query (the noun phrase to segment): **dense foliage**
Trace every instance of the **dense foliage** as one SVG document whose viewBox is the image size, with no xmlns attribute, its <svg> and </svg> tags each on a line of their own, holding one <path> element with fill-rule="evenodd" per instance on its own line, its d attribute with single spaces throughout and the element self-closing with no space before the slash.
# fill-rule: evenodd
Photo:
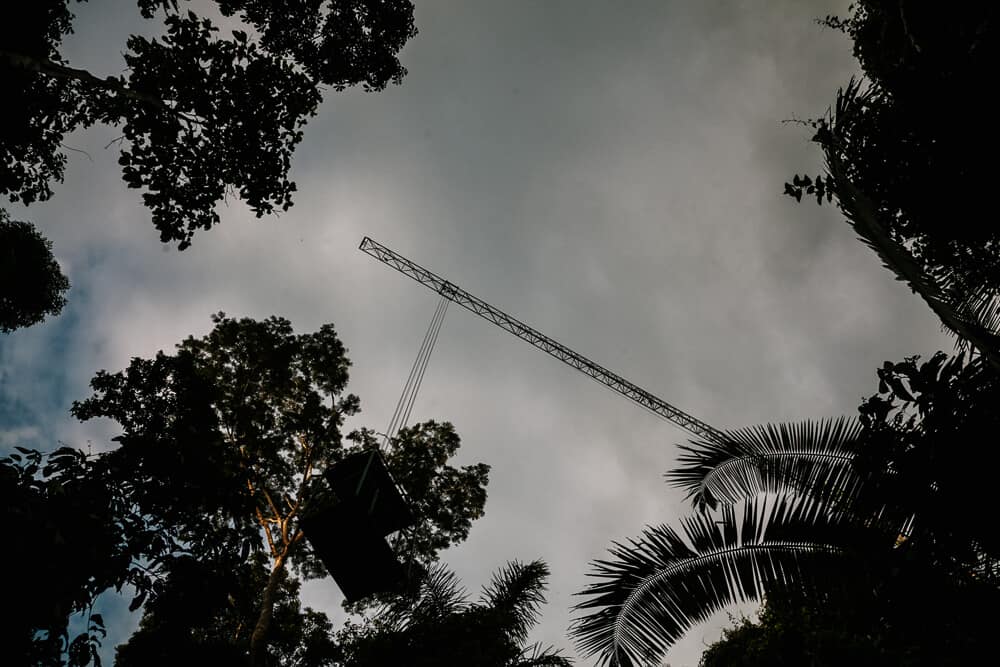
<svg viewBox="0 0 1000 667">
<path fill-rule="evenodd" d="M 1000 10 L 991 3 L 965 3 L 954 11 L 912 0 L 860 0 L 846 19 L 828 18 L 825 23 L 846 32 L 868 84 L 850 88 L 849 113 L 836 113 L 813 124 L 818 130 L 813 140 L 841 167 L 838 178 L 848 180 L 871 200 L 877 215 L 893 240 L 905 246 L 928 273 L 953 275 L 971 285 L 981 282 L 994 291 L 1000 288 L 1000 229 L 993 223 L 992 206 L 988 196 L 992 186 L 992 163 L 1000 147 L 996 134 L 988 131 L 992 78 L 1000 58 Z M 796 177 L 785 190 L 800 200 L 804 194 L 839 196 L 837 181 Z"/>
<path fill-rule="evenodd" d="M 185 651 L 213 650 L 241 655 L 254 664 L 279 664 L 298 652 L 329 653 L 326 615 L 297 607 L 298 576 L 313 577 L 327 574 L 302 533 L 299 520 L 326 492 L 320 472 L 357 449 L 375 446 L 368 430 L 342 437 L 343 420 L 359 411 L 359 399 L 346 391 L 349 364 L 345 349 L 330 324 L 310 334 L 296 334 L 287 319 L 235 320 L 218 313 L 208 336 L 184 340 L 173 354 L 161 352 L 151 359 L 136 358 L 120 373 L 99 372 L 91 382 L 95 393 L 72 408 L 80 419 L 109 418 L 121 428 L 117 448 L 91 459 L 67 448 L 42 468 L 40 455 L 29 451 L 5 461 L 4 491 L 12 497 L 7 509 L 19 522 L 68 547 L 45 550 L 37 562 L 42 569 L 65 573 L 69 580 L 39 599 L 49 614 L 26 620 L 25 632 L 41 628 L 54 641 L 65 633 L 66 614 L 87 610 L 99 592 L 129 584 L 136 590 L 133 609 L 145 603 L 141 631 L 122 648 L 121 660 L 135 663 L 176 660 Z M 385 459 L 420 520 L 393 543 L 415 577 L 430 568 L 441 550 L 466 538 L 472 521 L 483 514 L 489 470 L 485 463 L 458 467 L 448 464 L 461 444 L 450 423 L 427 422 L 403 430 L 385 451 Z M 78 542 L 69 541 L 52 522 L 67 522 Z M 98 549 L 93 558 L 74 561 L 73 552 Z M 183 613 L 189 599 L 204 594 L 204 603 Z M 351 535 L 344 535 L 344 548 L 350 548 Z"/>
<path fill-rule="evenodd" d="M 0 287 L 0 333 L 8 333 L 18 328 L 30 326 L 43 320 L 45 316 L 58 314 L 66 303 L 64 295 L 69 288 L 69 282 L 51 253 L 51 242 L 44 238 L 30 223 L 10 220 L 6 212 L 0 208 Z"/>
<path fill-rule="evenodd" d="M 132 35 L 123 46 L 125 74 L 106 76 L 75 68 L 61 55 L 61 40 L 71 32 L 77 3 L 66 0 L 19 2 L 5 9 L 6 19 L 0 23 L 0 66 L 7 95 L 0 124 L 0 194 L 26 204 L 50 198 L 54 181 L 61 180 L 67 162 L 62 143 L 67 133 L 98 123 L 121 127 L 120 158 L 125 183 L 140 190 L 162 241 L 188 247 L 196 230 L 209 228 L 220 221 L 216 207 L 228 194 L 240 197 L 259 216 L 290 207 L 295 186 L 288 178 L 291 156 L 302 137 L 302 128 L 318 107 L 323 86 L 338 90 L 357 85 L 378 91 L 406 75 L 396 55 L 415 31 L 409 0 L 336 0 L 275 4 L 259 0 L 217 0 L 214 4 L 224 18 L 242 23 L 242 29 L 221 31 L 208 12 L 196 13 L 196 6 L 185 0 L 137 0 L 143 18 L 160 22 L 164 35 L 154 38 Z"/>
</svg>

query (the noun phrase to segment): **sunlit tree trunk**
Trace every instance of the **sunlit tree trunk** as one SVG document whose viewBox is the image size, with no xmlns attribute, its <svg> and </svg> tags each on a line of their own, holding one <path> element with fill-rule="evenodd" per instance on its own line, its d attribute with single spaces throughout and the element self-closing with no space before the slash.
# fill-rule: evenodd
<svg viewBox="0 0 1000 667">
<path fill-rule="evenodd" d="M 264 667 L 266 659 L 267 635 L 273 615 L 274 598 L 286 559 L 289 548 L 287 547 L 275 561 L 262 597 L 261 609 L 251 637 L 250 648 L 250 656 L 252 667 Z"/>
</svg>

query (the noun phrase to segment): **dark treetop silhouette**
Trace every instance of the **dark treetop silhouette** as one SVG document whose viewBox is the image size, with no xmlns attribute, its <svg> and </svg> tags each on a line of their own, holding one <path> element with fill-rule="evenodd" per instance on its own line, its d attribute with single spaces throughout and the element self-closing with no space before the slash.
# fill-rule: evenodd
<svg viewBox="0 0 1000 667">
<path fill-rule="evenodd" d="M 290 207 L 294 185 L 287 177 L 292 152 L 302 138 L 302 126 L 317 109 L 323 85 L 339 90 L 359 84 L 378 91 L 406 74 L 395 55 L 415 32 L 408 0 L 338 0 L 277 5 L 264 0 L 216 0 L 222 15 L 241 19 L 246 29 L 223 34 L 209 17 L 197 15 L 185 0 L 137 0 L 144 18 L 161 20 L 166 34 L 160 38 L 130 37 L 125 46 L 126 74 L 106 77 L 72 67 L 59 53 L 61 38 L 73 28 L 69 0 L 43 0 L 14 4 L 0 28 L 0 60 L 8 95 L 0 138 L 5 168 L 0 177 L 0 193 L 27 204 L 51 196 L 51 183 L 61 178 L 66 160 L 60 146 L 65 133 L 99 122 L 123 128 L 120 162 L 127 185 L 145 190 L 143 197 L 163 242 L 174 241 L 186 248 L 196 229 L 207 229 L 219 221 L 215 207 L 229 191 L 239 196 L 259 215 Z"/>
<path fill-rule="evenodd" d="M 0 195 L 26 205 L 51 198 L 54 182 L 62 180 L 67 160 L 63 142 L 67 134 L 99 123 L 121 129 L 117 144 L 123 179 L 128 186 L 143 190 L 142 198 L 162 241 L 188 247 L 196 230 L 206 230 L 219 222 L 217 207 L 228 195 L 240 198 L 258 217 L 290 208 L 295 185 L 288 177 L 292 154 L 302 138 L 304 124 L 316 113 L 324 86 L 338 90 L 357 85 L 374 92 L 401 81 L 406 72 L 396 55 L 416 32 L 410 0 L 329 0 L 325 2 L 274 3 L 267 0 L 216 0 L 217 10 L 229 21 L 241 21 L 241 29 L 224 32 L 186 0 L 136 0 L 143 18 L 160 21 L 165 35 L 155 38 L 132 35 L 123 46 L 125 74 L 94 73 L 74 67 L 60 52 L 63 37 L 72 31 L 75 10 L 87 7 L 71 0 L 33 0 L 5 3 L 0 28 L 0 67 L 5 103 L 0 110 Z M 59 273 L 43 259 L 36 272 L 50 274 L 49 284 L 58 284 Z M 0 294 L 8 298 L 11 283 L 2 282 Z M 58 312 L 59 304 L 52 300 L 50 312 Z M 19 264 L 35 258 L 24 254 Z"/>
<path fill-rule="evenodd" d="M 784 190 L 791 197 L 815 196 L 818 202 L 835 199 L 860 238 L 877 252 L 887 267 L 925 299 L 961 344 L 974 346 L 1000 369 L 1000 357 L 994 352 L 1000 331 L 1000 235 L 991 198 L 995 157 L 1000 149 L 1000 138 L 988 129 L 992 87 L 988 85 L 1000 61 L 1000 10 L 992 3 L 965 3 L 960 11 L 944 12 L 923 2 L 868 0 L 855 3 L 848 19 L 829 17 L 823 22 L 846 33 L 854 42 L 854 52 L 867 78 L 851 83 L 838 93 L 836 103 L 825 117 L 808 122 L 827 162 L 827 174 L 814 177 L 796 175 Z"/>
<path fill-rule="evenodd" d="M 69 287 L 69 282 L 51 253 L 51 243 L 42 237 L 30 223 L 10 220 L 6 212 L 0 208 L 0 333 L 8 333 L 18 328 L 33 325 L 43 320 L 46 315 L 58 314 L 65 303 L 64 294 Z"/>
<path fill-rule="evenodd" d="M 65 613 L 86 610 L 99 592 L 128 583 L 138 589 L 133 608 L 147 601 L 141 637 L 127 652 L 136 660 L 167 660 L 184 646 L 168 638 L 197 620 L 165 618 L 174 598 L 156 602 L 161 594 L 182 595 L 201 572 L 239 602 L 235 608 L 212 597 L 207 583 L 204 612 L 212 619 L 212 628 L 187 637 L 189 650 L 227 638 L 229 650 L 262 663 L 278 659 L 268 640 L 290 630 L 276 627 L 278 615 L 292 614 L 294 627 L 311 631 L 327 622 L 322 614 L 297 611 L 295 573 L 306 578 L 326 575 L 302 533 L 299 519 L 325 494 L 319 472 L 354 451 L 375 446 L 375 434 L 364 430 L 342 437 L 343 418 L 358 412 L 359 398 L 345 392 L 350 361 L 331 324 L 311 334 L 295 334 L 286 319 L 234 320 L 219 314 L 209 335 L 183 341 L 174 354 L 159 353 L 154 359 L 135 358 L 122 373 L 98 373 L 92 381 L 95 395 L 74 405 L 73 412 L 82 419 L 107 416 L 120 426 L 119 447 L 91 460 L 69 450 L 44 469 L 35 461 L 4 461 L 5 490 L 24 500 L 11 510 L 31 527 L 34 505 L 63 521 L 54 500 L 65 497 L 69 482 L 78 490 L 66 498 L 100 518 L 93 532 L 80 523 L 80 544 L 107 550 L 116 556 L 82 561 L 81 568 L 96 568 L 71 588 L 62 586 L 47 602 L 53 611 L 21 635 L 30 649 L 33 630 L 46 630 L 53 641 L 65 630 Z M 426 422 L 401 431 L 384 453 L 390 471 L 405 493 L 420 521 L 393 545 L 409 570 L 418 575 L 430 567 L 441 550 L 466 538 L 472 521 L 482 515 L 489 467 L 483 464 L 454 467 L 447 462 L 458 451 L 460 440 L 449 423 Z M 61 550 L 40 554 L 37 565 L 61 573 L 71 558 Z M 350 535 L 344 535 L 343 548 L 350 548 Z"/>
</svg>

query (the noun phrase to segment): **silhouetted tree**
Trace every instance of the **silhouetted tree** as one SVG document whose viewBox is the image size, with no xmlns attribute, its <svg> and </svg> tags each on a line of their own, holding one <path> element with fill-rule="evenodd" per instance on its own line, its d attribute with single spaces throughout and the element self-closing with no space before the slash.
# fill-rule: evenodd
<svg viewBox="0 0 1000 667">
<path fill-rule="evenodd" d="M 121 667 L 136 666 L 163 666 L 185 664 L 249 665 L 249 646 L 252 627 L 248 623 L 259 611 L 270 574 L 266 554 L 258 553 L 246 561 L 223 563 L 188 557 L 174 559 L 168 562 L 164 589 L 146 605 L 139 629 L 126 642 L 117 647 L 115 664 Z M 302 608 L 298 599 L 299 581 L 283 569 L 273 595 L 274 611 L 268 647 L 273 664 L 319 667 L 335 664 L 340 652 L 333 640 L 333 627 L 326 615 L 309 608 Z"/>
<path fill-rule="evenodd" d="M 302 138 L 305 122 L 316 113 L 324 86 L 339 91 L 359 84 L 371 92 L 401 81 L 406 72 L 396 55 L 416 32 L 410 0 L 335 0 L 275 4 L 267 0 L 216 0 L 217 11 L 240 28 L 223 33 L 206 12 L 187 0 L 137 0 L 138 9 L 146 20 L 158 19 L 164 33 L 155 39 L 132 34 L 123 47 L 125 74 L 104 75 L 75 67 L 62 56 L 61 39 L 73 30 L 72 0 L 34 0 L 5 4 L 0 25 L 0 70 L 5 102 L 0 109 L 0 195 L 25 205 L 51 198 L 53 182 L 62 180 L 67 161 L 63 140 L 69 132 L 100 123 L 121 129 L 117 143 L 124 182 L 140 191 L 162 242 L 177 242 L 179 250 L 188 247 L 196 230 L 208 229 L 219 222 L 218 204 L 231 195 L 244 201 L 258 217 L 290 208 L 295 185 L 288 177 L 292 154 Z M 18 272 L 17 290 L 6 279 L 0 287 L 0 332 L 39 321 L 45 312 L 58 313 L 67 284 L 53 264 L 47 246 L 36 250 L 26 231 L 15 268 L 4 244 L 0 244 L 0 278 Z"/>
<path fill-rule="evenodd" d="M 707 647 L 699 662 L 699 667 L 799 667 L 806 664 L 812 667 L 839 667 L 845 665 L 908 665 L 906 653 L 915 647 L 907 647 L 906 651 L 887 650 L 877 636 L 883 629 L 877 624 L 876 607 L 869 598 L 865 603 L 852 605 L 816 605 L 807 600 L 790 601 L 791 596 L 775 597 L 769 596 L 760 611 L 757 621 L 745 617 L 724 630 L 721 638 Z"/>
<path fill-rule="evenodd" d="M 52 181 L 61 179 L 66 162 L 61 143 L 66 133 L 97 123 L 120 127 L 122 176 L 129 187 L 140 188 L 162 241 L 188 246 L 196 229 L 208 229 L 219 221 L 216 205 L 229 193 L 242 198 L 258 216 L 289 208 L 294 185 L 288 178 L 291 154 L 302 137 L 302 126 L 315 112 L 324 86 L 339 90 L 360 84 L 367 90 L 380 90 L 406 73 L 396 56 L 415 31 L 410 0 L 335 0 L 277 4 L 264 0 L 216 0 L 217 10 L 229 20 L 242 22 L 241 28 L 222 34 L 207 13 L 200 13 L 186 0 L 136 0 L 144 18 L 159 20 L 165 33 L 157 39 L 132 34 L 124 46 L 125 74 L 106 76 L 73 67 L 60 53 L 62 37 L 71 32 L 74 17 L 69 0 L 40 0 L 7 6 L 0 30 L 0 61 L 6 100 L 0 125 L 0 194 L 25 203 L 50 198 Z"/>
<path fill-rule="evenodd" d="M 805 196 L 837 201 L 852 226 L 893 272 L 924 298 L 962 344 L 972 344 L 1000 367 L 997 335 L 1000 330 L 1000 228 L 992 222 L 992 164 L 1000 146 L 995 133 L 989 131 L 990 85 L 998 61 L 1000 11 L 988 3 L 967 3 L 958 11 L 942 12 L 923 3 L 906 0 L 867 0 L 855 3 L 848 19 L 828 17 L 824 23 L 843 30 L 854 41 L 854 51 L 868 79 L 852 83 L 838 93 L 836 104 L 825 117 L 810 122 L 827 163 L 827 173 L 816 177 L 798 176 L 784 186 L 786 193 L 800 200 Z"/>
<path fill-rule="evenodd" d="M 363 430 L 344 442 L 340 431 L 345 417 L 358 412 L 358 397 L 345 393 L 350 361 L 331 324 L 312 334 L 295 334 L 286 319 L 235 320 L 219 314 L 209 335 L 182 341 L 175 354 L 160 353 L 153 359 L 135 358 L 122 373 L 99 372 L 92 381 L 94 396 L 74 404 L 73 411 L 80 418 L 108 417 L 120 425 L 119 448 L 90 459 L 67 448 L 43 467 L 41 455 L 28 451 L 4 463 L 4 490 L 19 523 L 42 535 L 37 544 L 68 545 L 43 551 L 37 562 L 44 571 L 68 572 L 69 584 L 43 588 L 34 597 L 47 614 L 29 625 L 62 637 L 66 613 L 88 609 L 97 593 L 130 584 L 138 591 L 131 608 L 146 604 L 141 632 L 123 648 L 122 661 L 170 660 L 189 649 L 243 656 L 255 664 L 291 664 L 304 650 L 317 658 L 329 649 L 321 638 L 330 625 L 322 613 L 297 609 L 298 581 L 289 569 L 307 578 L 326 574 L 299 528 L 299 519 L 325 491 L 319 472 L 360 448 L 371 446 L 371 433 Z M 384 453 L 387 463 L 416 510 L 420 521 L 397 545 L 401 556 L 419 572 L 432 564 L 440 550 L 467 537 L 471 521 L 483 515 L 489 466 L 478 464 L 456 468 L 447 464 L 461 444 L 450 423 L 427 422 L 402 431 Z M 204 592 L 205 600 L 196 612 L 188 602 Z M 72 542 L 60 533 L 64 522 L 77 538 Z M 351 536 L 345 534 L 343 548 L 351 548 Z M 75 556 L 90 549 L 93 559 Z"/>
<path fill-rule="evenodd" d="M 6 212 L 0 208 L 0 332 L 5 333 L 40 322 L 45 316 L 58 314 L 65 304 L 64 294 L 69 287 L 69 282 L 51 253 L 51 242 L 46 239 L 29 223 L 10 220 Z"/>
<path fill-rule="evenodd" d="M 860 406 L 861 422 L 765 426 L 727 433 L 724 438 L 686 446 L 681 468 L 667 475 L 688 492 L 700 512 L 682 521 L 681 532 L 664 525 L 648 528 L 638 540 L 614 546 L 611 559 L 597 562 L 594 575 L 600 580 L 585 592 L 591 597 L 577 608 L 588 612 L 573 627 L 582 649 L 616 665 L 644 664 L 662 655 L 690 626 L 734 601 L 759 599 L 765 592 L 774 599 L 807 600 L 813 609 L 830 605 L 869 610 L 868 621 L 881 624 L 886 647 L 923 646 L 917 664 L 958 664 L 986 649 L 988 609 L 998 602 L 1000 551 L 990 515 L 992 482 L 1000 454 L 980 446 L 983 434 L 997 432 L 998 375 L 979 358 L 971 362 L 939 354 L 920 366 L 914 358 L 879 369 L 879 393 Z"/>
<path fill-rule="evenodd" d="M 495 573 L 490 584 L 484 588 L 477 603 L 471 602 L 455 575 L 442 565 L 427 573 L 415 595 L 398 597 L 379 609 L 367 626 L 350 625 L 337 634 L 343 650 L 342 667 L 380 667 L 384 665 L 409 665 L 415 667 L 564 667 L 573 663 L 556 651 L 535 645 L 525 646 L 529 632 L 537 621 L 539 608 L 543 603 L 548 567 L 542 562 L 521 563 L 514 561 Z"/>
<path fill-rule="evenodd" d="M 19 447 L 0 462 L 0 511 L 7 534 L 5 547 L 0 552 L 0 567 L 6 574 L 6 592 L 13 604 L 5 622 L 4 658 L 12 664 L 62 665 L 65 652 L 71 665 L 85 665 L 94 658 L 104 634 L 103 618 L 92 611 L 95 597 L 108 588 L 122 589 L 142 567 L 138 562 L 146 554 L 147 546 L 161 538 L 154 527 L 128 511 L 128 485 L 110 475 L 104 459 L 65 446 L 46 455 Z M 74 638 L 68 635 L 67 616 L 86 612 L 86 628 Z"/>
<path fill-rule="evenodd" d="M 915 570 L 887 577 L 875 587 L 843 585 L 843 594 L 825 601 L 786 590 L 777 595 L 768 594 L 756 621 L 746 617 L 725 630 L 721 638 L 706 648 L 698 667 L 840 667 L 847 664 L 876 667 L 928 667 L 976 664 L 988 650 L 991 610 L 996 601 L 978 597 L 975 591 L 949 586 L 941 587 L 939 578 L 922 579 Z"/>
</svg>

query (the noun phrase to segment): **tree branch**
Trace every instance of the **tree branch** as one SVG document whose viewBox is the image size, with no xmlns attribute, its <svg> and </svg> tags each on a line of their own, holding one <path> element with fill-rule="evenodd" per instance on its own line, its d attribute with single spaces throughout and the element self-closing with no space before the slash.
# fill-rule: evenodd
<svg viewBox="0 0 1000 667">
<path fill-rule="evenodd" d="M 264 530 L 266 539 L 270 550 L 273 556 L 277 557 L 277 550 L 268 524 L 269 522 L 263 516 L 259 508 L 255 508 L 256 515 L 260 524 Z"/>
<path fill-rule="evenodd" d="M 283 516 L 274 502 L 270 494 L 266 488 L 262 488 L 262 492 L 264 496 L 267 501 L 270 508 L 274 515 L 276 522 L 281 523 L 284 517 Z"/>
<path fill-rule="evenodd" d="M 65 149 L 71 151 L 80 153 L 84 155 L 92 162 L 93 162 L 91 155 L 87 152 L 83 150 L 71 147 L 61 142 L 60 146 Z M 90 456 L 90 454 L 87 455 Z"/>
<path fill-rule="evenodd" d="M 0 58 L 6 61 L 9 66 L 35 72 L 52 77 L 75 81 L 90 87 L 106 90 L 130 99 L 136 100 L 172 115 L 189 124 L 204 125 L 203 120 L 180 111 L 170 106 L 162 99 L 129 87 L 112 77 L 102 79 L 85 70 L 70 67 L 45 58 L 41 58 L 0 50 Z"/>
<path fill-rule="evenodd" d="M 268 545 L 272 555 L 273 556 L 277 557 L 278 553 L 272 537 L 269 525 L 269 521 L 264 517 L 259 507 L 255 507 L 255 511 L 258 522 L 261 526 L 263 528 Z M 256 491 L 251 480 L 247 479 L 246 482 L 252 496 L 256 495 Z"/>
<path fill-rule="evenodd" d="M 899 0 L 898 6 L 899 8 L 899 14 L 903 31 L 912 46 L 917 53 L 921 53 L 921 49 L 914 38 L 911 32 L 904 7 L 904 0 Z"/>
</svg>

